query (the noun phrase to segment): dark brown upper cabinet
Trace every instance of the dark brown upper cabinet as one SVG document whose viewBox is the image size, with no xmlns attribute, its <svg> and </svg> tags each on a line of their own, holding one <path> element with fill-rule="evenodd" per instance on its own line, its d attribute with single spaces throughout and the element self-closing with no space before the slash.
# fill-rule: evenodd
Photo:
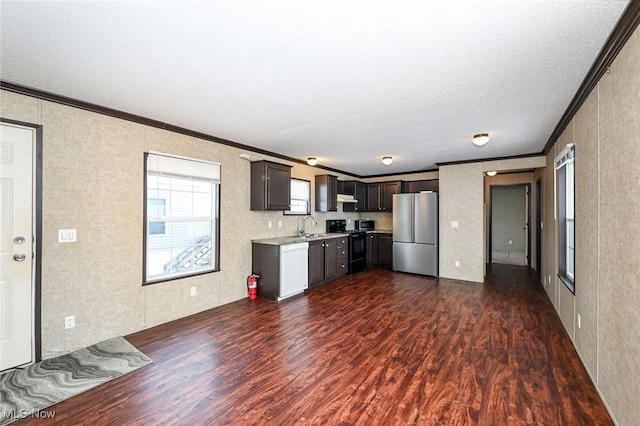
<svg viewBox="0 0 640 426">
<path fill-rule="evenodd" d="M 268 161 L 256 161 L 251 163 L 251 189 L 250 210 L 280 210 L 282 211 L 290 209 L 290 192 L 291 166 L 281 164 Z"/>
<path fill-rule="evenodd" d="M 367 197 L 366 195 L 367 209 L 366 211 L 372 212 L 376 212 L 381 211 L 381 193 L 382 189 L 380 183 L 372 183 L 367 185 L 366 190 Z"/>
<path fill-rule="evenodd" d="M 393 201 L 393 195 L 396 194 L 401 193 L 401 181 L 392 181 L 390 182 L 385 182 L 381 183 L 381 191 L 382 195 L 381 202 L 381 210 L 389 212 L 392 211 Z"/>
<path fill-rule="evenodd" d="M 439 179 L 431 179 L 429 180 L 425 180 L 411 181 L 403 182 L 402 193 L 417 193 L 423 191 L 429 191 L 438 192 L 439 186 Z"/>
<path fill-rule="evenodd" d="M 401 181 L 388 181 L 390 182 L 371 183 L 367 185 L 367 211 L 374 212 L 392 212 L 392 205 L 393 195 L 401 192 Z"/>
<path fill-rule="evenodd" d="M 366 193 L 367 191 L 366 184 L 361 182 L 353 181 L 342 181 L 342 194 L 353 195 L 357 201 L 357 203 L 343 203 L 343 212 L 362 212 L 367 211 Z"/>
<path fill-rule="evenodd" d="M 315 211 L 320 212 L 337 211 L 337 177 L 332 175 L 315 175 Z"/>
</svg>

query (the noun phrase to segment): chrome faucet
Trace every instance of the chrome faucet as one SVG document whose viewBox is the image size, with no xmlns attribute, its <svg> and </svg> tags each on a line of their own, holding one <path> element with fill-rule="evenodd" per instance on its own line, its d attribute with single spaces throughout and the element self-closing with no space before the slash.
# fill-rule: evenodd
<svg viewBox="0 0 640 426">
<path fill-rule="evenodd" d="M 313 223 L 316 227 L 318 224 L 318 223 L 314 217 L 310 215 L 309 215 L 302 218 L 302 225 L 301 229 L 299 226 L 299 235 L 301 236 L 305 236 L 307 233 L 305 229 L 306 218 L 307 219 L 311 218 L 313 222 Z"/>
</svg>

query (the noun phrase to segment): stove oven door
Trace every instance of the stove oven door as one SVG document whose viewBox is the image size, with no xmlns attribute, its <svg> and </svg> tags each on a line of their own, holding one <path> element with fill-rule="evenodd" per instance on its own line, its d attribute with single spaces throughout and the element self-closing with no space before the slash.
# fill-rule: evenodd
<svg viewBox="0 0 640 426">
<path fill-rule="evenodd" d="M 349 235 L 349 264 L 348 273 L 351 274 L 362 271 L 366 269 L 366 233 L 362 232 L 363 233 L 353 233 Z"/>
</svg>

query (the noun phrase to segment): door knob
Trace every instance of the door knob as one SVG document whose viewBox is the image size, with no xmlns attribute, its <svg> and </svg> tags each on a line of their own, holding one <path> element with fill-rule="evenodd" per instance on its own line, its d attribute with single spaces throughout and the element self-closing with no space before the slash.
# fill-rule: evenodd
<svg viewBox="0 0 640 426">
<path fill-rule="evenodd" d="M 20 253 L 13 255 L 14 260 L 19 262 L 24 261 L 26 257 L 25 254 L 21 253 Z"/>
</svg>

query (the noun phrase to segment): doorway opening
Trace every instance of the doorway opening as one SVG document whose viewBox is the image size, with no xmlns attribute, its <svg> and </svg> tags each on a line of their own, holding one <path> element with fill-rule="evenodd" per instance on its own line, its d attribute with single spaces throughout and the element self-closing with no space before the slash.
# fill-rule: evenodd
<svg viewBox="0 0 640 426">
<path fill-rule="evenodd" d="M 490 202 L 489 259 L 490 263 L 530 266 L 530 258 L 531 240 L 529 222 L 530 224 L 530 184 L 516 184 L 512 185 L 491 185 L 490 190 Z"/>
</svg>

